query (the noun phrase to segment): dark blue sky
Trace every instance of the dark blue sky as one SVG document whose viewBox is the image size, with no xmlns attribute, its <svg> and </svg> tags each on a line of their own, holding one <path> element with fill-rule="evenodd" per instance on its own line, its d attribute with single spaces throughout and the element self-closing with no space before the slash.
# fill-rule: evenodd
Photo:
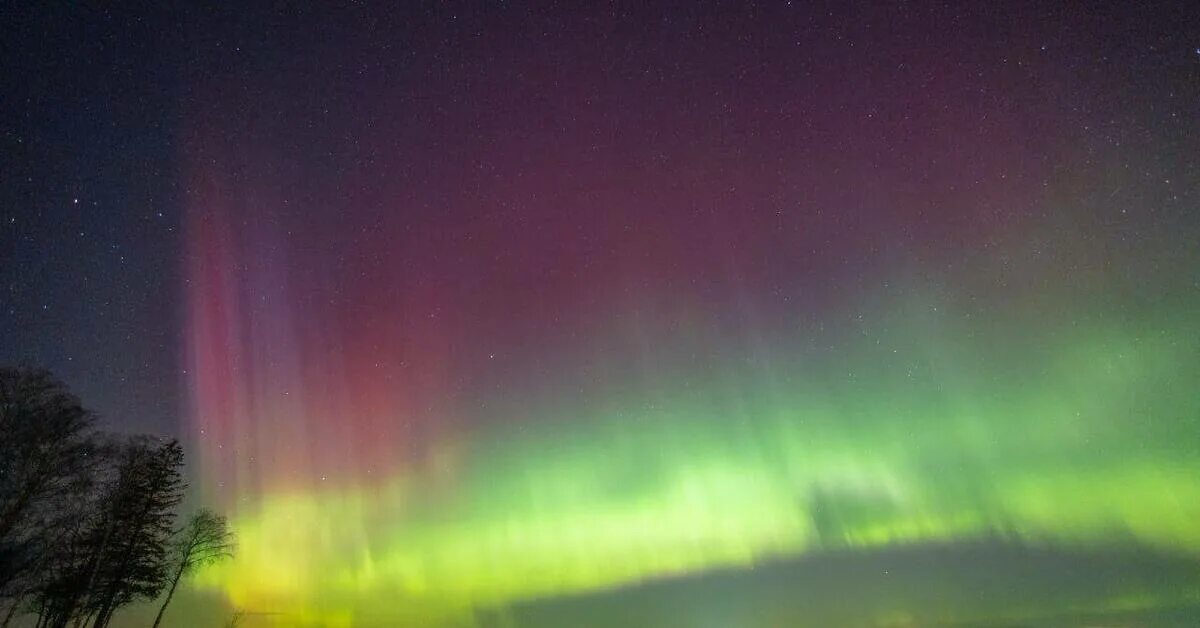
<svg viewBox="0 0 1200 628">
<path fill-rule="evenodd" d="M 0 48 L 0 74 L 4 88 L 0 106 L 0 363 L 25 363 L 51 368 L 115 429 L 173 434 L 177 432 L 179 366 L 177 356 L 180 234 L 173 171 L 173 135 L 179 111 L 177 21 L 152 11 L 107 12 L 59 3 L 30 3 L 29 7 L 6 6 Z"/>
</svg>

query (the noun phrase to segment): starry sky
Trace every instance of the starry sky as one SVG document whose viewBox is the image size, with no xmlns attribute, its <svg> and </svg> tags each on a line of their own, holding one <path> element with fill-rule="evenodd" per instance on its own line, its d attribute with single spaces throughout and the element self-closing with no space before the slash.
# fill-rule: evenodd
<svg viewBox="0 0 1200 628">
<path fill-rule="evenodd" d="M 993 625 L 998 621 L 1066 625 L 1114 619 L 1180 625 L 1200 610 L 1200 166 L 1200 10 L 1181 2 L 1130 7 L 1042 3 L 971 5 L 771 2 L 581 7 L 507 4 L 198 9 L 133 4 L 119 11 L 53 4 L 6 10 L 0 62 L 0 361 L 50 367 L 116 430 L 180 436 L 187 445 L 196 499 L 227 512 L 242 544 L 236 560 L 198 574 L 180 604 L 219 624 L 221 613 L 244 609 L 253 625 Z M 841 594 L 862 599 L 852 610 L 829 603 Z"/>
</svg>

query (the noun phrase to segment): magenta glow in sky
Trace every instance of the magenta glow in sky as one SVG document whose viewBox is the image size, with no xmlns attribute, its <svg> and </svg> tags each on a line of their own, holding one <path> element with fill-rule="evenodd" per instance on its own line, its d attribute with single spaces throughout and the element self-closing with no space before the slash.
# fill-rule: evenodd
<svg viewBox="0 0 1200 628">
<path fill-rule="evenodd" d="M 896 9 L 847 14 L 785 7 L 652 13 L 433 12 L 395 23 L 361 19 L 275 24 L 257 37 L 288 42 L 196 82 L 185 138 L 187 349 L 192 414 L 205 492 L 231 512 L 245 545 L 235 564 L 202 578 L 237 604 L 320 625 L 461 619 L 485 609 L 787 560 L 829 548 L 874 548 L 991 538 L 1103 547 L 1122 537 L 1163 551 L 1195 553 L 1196 461 L 1185 426 L 1196 409 L 1173 374 L 1196 374 L 1192 287 L 1183 269 L 1196 258 L 1178 221 L 1195 198 L 1195 163 L 1167 158 L 1182 142 L 1150 103 L 1095 68 L 1096 37 L 1062 15 L 1043 20 Z M 1133 441 L 1138 455 L 1113 453 Z"/>
</svg>

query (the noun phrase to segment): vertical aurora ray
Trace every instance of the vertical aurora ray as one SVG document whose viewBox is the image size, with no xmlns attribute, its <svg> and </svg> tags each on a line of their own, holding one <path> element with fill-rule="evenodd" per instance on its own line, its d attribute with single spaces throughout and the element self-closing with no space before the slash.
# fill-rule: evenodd
<svg viewBox="0 0 1200 628">
<path fill-rule="evenodd" d="M 1035 332 L 1001 315 L 956 326 L 952 302 L 922 298 L 918 304 L 880 298 L 872 315 L 839 332 L 770 336 L 770 350 L 723 342 L 700 323 L 684 334 L 670 332 L 679 319 L 666 315 L 665 329 L 642 330 L 661 347 L 631 360 L 592 361 L 587 376 L 560 370 L 526 397 L 528 388 L 498 389 L 484 393 L 454 438 L 428 440 L 422 464 L 363 453 L 379 449 L 379 430 L 312 410 L 335 407 L 329 388 L 294 386 L 297 393 L 232 401 L 232 414 L 255 428 L 220 444 L 205 457 L 219 475 L 237 455 L 254 460 L 221 481 L 234 483 L 236 524 L 245 548 L 235 563 L 205 576 L 241 606 L 278 609 L 320 622 L 379 616 L 395 604 L 423 619 L 573 591 L 584 591 L 716 568 L 735 568 L 816 550 L 989 537 L 1085 546 L 1127 539 L 1169 551 L 1200 552 L 1200 467 L 1195 434 L 1187 427 L 1200 405 L 1177 386 L 1196 377 L 1197 323 L 1168 315 L 1136 321 L 1145 334 L 1098 319 L 1086 327 L 1045 320 Z M 228 372 L 271 368 L 264 364 L 199 368 L 197 382 Z M 341 402 L 381 384 L 364 379 L 345 379 Z M 399 422 L 433 419 L 376 402 L 374 408 Z M 669 356 L 714 352 L 707 366 Z"/>
<path fill-rule="evenodd" d="M 537 49 L 493 60 L 493 47 L 477 44 L 446 55 L 490 70 L 457 83 L 434 72 L 359 96 L 341 77 L 330 77 L 333 113 L 265 93 L 226 91 L 197 116 L 186 154 L 188 359 L 193 421 L 204 490 L 227 510 L 242 543 L 236 560 L 202 573 L 197 586 L 221 591 L 239 608 L 279 614 L 281 625 L 430 625 L 528 602 L 846 551 L 999 538 L 1014 544 L 1077 548 L 1133 547 L 1200 557 L 1200 296 L 1187 269 L 1200 267 L 1189 230 L 1160 225 L 1131 237 L 1111 215 L 1117 202 L 1136 208 L 1156 202 L 1143 181 L 1114 167 L 1127 153 L 1103 153 L 1067 130 L 1072 113 L 1048 99 L 985 99 L 977 94 L 1016 89 L 1013 75 L 984 80 L 931 54 L 908 61 L 938 79 L 917 90 L 907 80 L 877 80 L 869 98 L 835 66 L 806 73 L 821 98 L 796 90 L 790 56 L 768 57 L 750 89 L 711 52 L 658 83 L 596 68 L 585 80 L 543 66 Z M 710 83 L 735 94 L 730 104 L 694 105 L 693 85 Z M 608 63 L 610 50 L 559 40 L 554 49 Z M 1195 601 L 1200 592 L 1184 587 L 1143 603 Z M 630 104 L 601 97 L 628 92 Z M 415 66 L 441 68 L 437 55 Z"/>
</svg>

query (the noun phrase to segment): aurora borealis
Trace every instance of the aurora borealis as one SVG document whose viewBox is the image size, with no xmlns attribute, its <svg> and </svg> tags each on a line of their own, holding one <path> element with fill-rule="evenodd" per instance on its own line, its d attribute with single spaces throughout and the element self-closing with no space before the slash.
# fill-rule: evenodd
<svg viewBox="0 0 1200 628">
<path fill-rule="evenodd" d="M 845 316 L 842 330 L 760 333 L 757 340 L 728 341 L 706 324 L 664 307 L 649 328 L 610 336 L 642 352 L 591 362 L 587 378 L 559 368 L 541 388 L 492 389 L 468 413 L 474 424 L 441 441 L 430 437 L 426 463 L 403 468 L 352 465 L 339 476 L 312 465 L 295 466 L 288 447 L 315 449 L 308 459 L 317 461 L 326 447 L 368 452 L 378 445 L 348 427 L 311 426 L 321 439 L 290 444 L 272 436 L 255 448 L 255 434 L 233 436 L 228 449 L 248 445 L 262 468 L 240 468 L 227 481 L 256 496 L 238 531 L 250 548 L 228 572 L 211 574 L 242 604 L 285 604 L 302 617 L 352 623 L 355 611 L 400 594 L 406 608 L 457 610 L 619 585 L 708 569 L 738 567 L 823 549 L 878 547 L 924 541 L 990 538 L 1073 546 L 1133 541 L 1168 551 L 1197 552 L 1197 505 L 1200 501 L 1193 421 L 1199 402 L 1180 387 L 1195 376 L 1196 322 L 1168 316 L 1115 323 L 1093 310 L 1085 323 L 1044 320 L 1034 331 L 1016 307 L 989 306 L 987 315 L 967 318 L 934 287 L 910 278 L 901 290 L 872 297 L 870 314 Z M 289 472 L 310 477 L 267 487 L 273 454 Z M 281 409 L 280 422 L 306 416 Z M 242 488 L 247 478 L 263 488 Z"/>
<path fill-rule="evenodd" d="M 493 15 L 479 15 L 454 46 L 422 50 L 395 83 L 355 71 L 328 77 L 316 107 L 275 94 L 300 79 L 272 77 L 245 99 L 227 88 L 195 128 L 188 176 L 188 321 L 192 391 L 208 489 L 229 504 L 244 548 L 233 563 L 204 576 L 235 604 L 326 626 L 376 621 L 455 622 L 510 605 L 836 551 L 993 539 L 1065 547 L 1141 546 L 1168 553 L 1200 553 L 1200 397 L 1200 334 L 1193 240 L 1167 228 L 1169 213 L 1194 210 L 1195 163 L 1179 175 L 1122 169 L 1123 159 L 1153 160 L 1159 129 L 1123 144 L 1094 135 L 1076 104 L 1109 88 L 1063 75 L 1057 60 L 1080 52 L 1046 36 L 998 40 L 957 58 L 902 44 L 911 22 L 859 53 L 866 32 L 768 29 L 755 20 L 697 15 L 627 41 L 619 16 L 554 15 L 538 38 L 508 41 L 520 27 L 484 28 Z M 376 42 L 342 43 L 339 60 L 371 59 Z M 299 76 L 326 66 L 317 51 L 294 69 Z M 1195 588 L 1169 601 L 1194 603 Z"/>
<path fill-rule="evenodd" d="M 170 222 L 166 240 L 112 249 L 152 257 L 162 291 L 146 289 L 138 301 L 178 311 L 156 323 L 178 337 L 178 414 L 200 500 L 227 514 L 240 542 L 235 559 L 197 574 L 179 604 L 245 611 L 245 626 L 798 626 L 1187 625 L 1200 614 L 1200 45 L 1186 25 L 1200 17 L 1187 2 L 1138 8 L 1017 3 L 1002 7 L 777 2 L 603 7 L 489 5 L 197 10 L 146 19 L 172 36 L 133 52 L 170 79 L 174 106 L 162 122 L 162 149 L 112 141 L 112 157 L 154 164 L 129 168 L 162 183 L 147 223 Z M 133 331 L 90 352 L 120 360 L 149 342 Z M 86 107 L 132 116 L 146 96 L 131 88 L 126 107 Z"/>
</svg>

